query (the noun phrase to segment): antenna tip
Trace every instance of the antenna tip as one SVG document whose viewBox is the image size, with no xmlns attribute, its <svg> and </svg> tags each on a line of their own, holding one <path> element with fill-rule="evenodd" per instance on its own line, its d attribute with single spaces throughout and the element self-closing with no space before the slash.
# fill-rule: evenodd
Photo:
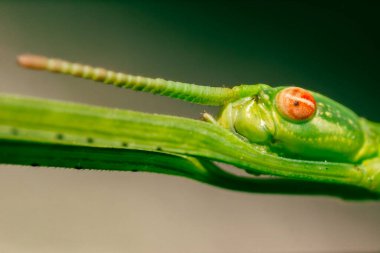
<svg viewBox="0 0 380 253">
<path fill-rule="evenodd" d="M 43 56 L 33 55 L 28 54 L 18 55 L 17 60 L 18 64 L 23 67 L 33 69 L 41 70 L 46 68 L 48 60 L 49 59 Z"/>
</svg>

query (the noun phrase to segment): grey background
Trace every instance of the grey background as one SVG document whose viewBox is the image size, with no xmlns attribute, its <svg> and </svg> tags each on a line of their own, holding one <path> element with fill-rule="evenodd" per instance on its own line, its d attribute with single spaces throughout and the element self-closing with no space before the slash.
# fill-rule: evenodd
<svg viewBox="0 0 380 253">
<path fill-rule="evenodd" d="M 376 20 L 377 7 L 375 1 L 350 4 L 342 2 L 264 1 L 209 4 L 194 3 L 148 2 L 66 2 L 62 3 L 1 1 L 0 6 L 0 88 L 3 92 L 159 113 L 198 118 L 203 110 L 214 113 L 215 109 L 190 104 L 172 99 L 117 89 L 74 78 L 19 69 L 15 63 L 15 55 L 27 52 L 52 56 L 136 74 L 202 84 L 225 85 L 262 82 L 274 85 L 295 84 L 321 92 L 347 105 L 359 114 L 380 122 L 378 110 L 379 58 L 378 24 Z M 177 177 L 151 174 L 38 168 L 2 165 L 0 175 L 0 252 L 260 252 L 372 252 L 380 249 L 380 204 L 373 202 L 345 202 L 335 198 L 251 194 L 228 191 Z"/>
</svg>

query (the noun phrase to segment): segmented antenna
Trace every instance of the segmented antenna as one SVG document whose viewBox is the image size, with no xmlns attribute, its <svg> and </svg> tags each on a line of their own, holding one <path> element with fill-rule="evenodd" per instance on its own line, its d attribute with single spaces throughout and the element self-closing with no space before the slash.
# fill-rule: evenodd
<svg viewBox="0 0 380 253">
<path fill-rule="evenodd" d="M 163 95 L 195 103 L 207 105 L 223 105 L 231 101 L 241 97 L 247 92 L 248 85 L 237 86 L 233 88 L 226 88 L 205 86 L 164 80 L 159 78 L 155 79 L 115 72 L 101 68 L 96 68 L 86 65 L 73 63 L 58 59 L 53 59 L 42 56 L 32 55 L 22 55 L 18 57 L 18 63 L 22 66 L 30 69 L 43 70 L 71 75 L 83 78 L 90 79 L 119 87 L 140 91 Z"/>
</svg>

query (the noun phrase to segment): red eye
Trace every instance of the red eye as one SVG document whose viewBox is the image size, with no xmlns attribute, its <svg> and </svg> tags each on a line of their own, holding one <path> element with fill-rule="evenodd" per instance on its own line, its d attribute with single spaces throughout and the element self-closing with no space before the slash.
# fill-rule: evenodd
<svg viewBox="0 0 380 253">
<path fill-rule="evenodd" d="M 316 110 L 316 103 L 311 93 L 301 88 L 295 87 L 284 88 L 278 95 L 277 93 L 276 102 L 277 108 L 282 114 L 290 119 L 295 120 L 305 120 L 313 116 Z"/>
</svg>

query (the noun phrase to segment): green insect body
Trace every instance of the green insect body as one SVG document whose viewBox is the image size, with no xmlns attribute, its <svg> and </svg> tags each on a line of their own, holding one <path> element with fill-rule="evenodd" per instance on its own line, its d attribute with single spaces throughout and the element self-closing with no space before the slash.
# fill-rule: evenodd
<svg viewBox="0 0 380 253">
<path fill-rule="evenodd" d="M 371 123 L 364 119 L 359 118 L 355 113 L 338 103 L 328 98 L 317 93 L 313 92 L 313 96 L 317 102 L 317 109 L 312 118 L 309 120 L 299 122 L 288 119 L 281 114 L 276 107 L 276 97 L 285 87 L 273 88 L 264 85 L 262 89 L 258 94 L 253 97 L 244 98 L 229 104 L 224 108 L 219 119 L 221 125 L 240 135 L 244 138 L 253 143 L 258 143 L 269 147 L 273 152 L 280 153 L 288 157 L 295 157 L 301 159 L 323 160 L 341 162 L 359 162 L 366 158 L 377 156 L 379 147 L 379 139 L 376 133 L 376 128 Z"/>
<path fill-rule="evenodd" d="M 129 75 L 60 60 L 28 55 L 19 57 L 19 63 L 25 67 L 63 73 L 99 81 L 121 87 L 164 95 L 200 104 L 222 106 L 221 112 L 217 120 L 208 114 L 204 115 L 206 122 L 160 115 L 152 115 L 106 108 L 2 95 L 0 101 L 0 140 L 25 141 L 29 143 L 41 143 L 89 147 L 143 150 L 183 156 L 193 159 L 204 159 L 228 163 L 244 169 L 251 174 L 266 174 L 310 181 L 357 186 L 380 193 L 379 125 L 358 117 L 355 113 L 338 103 L 320 94 L 295 87 L 281 87 L 273 88 L 265 84 L 249 85 L 242 85 L 231 88 L 221 88 L 195 85 Z"/>
</svg>

